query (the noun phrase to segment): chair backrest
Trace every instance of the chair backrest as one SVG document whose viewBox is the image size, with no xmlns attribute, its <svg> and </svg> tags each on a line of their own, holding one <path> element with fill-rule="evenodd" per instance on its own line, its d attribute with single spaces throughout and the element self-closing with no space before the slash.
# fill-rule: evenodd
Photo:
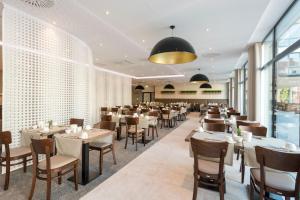
<svg viewBox="0 0 300 200">
<path fill-rule="evenodd" d="M 7 158 L 10 157 L 10 153 L 9 144 L 13 143 L 12 142 L 11 132 L 9 131 L 2 131 L 4 132 L 0 132 L 0 156 L 2 152 L 2 145 L 4 145 L 5 153 L 5 154 Z"/>
<path fill-rule="evenodd" d="M 127 116 L 128 115 L 132 115 L 136 112 L 129 110 L 125 112 Z"/>
<path fill-rule="evenodd" d="M 4 145 L 6 144 L 8 145 L 12 143 L 12 141 L 11 132 L 9 131 L 2 131 L 4 132 L 0 132 L 0 145 Z"/>
<path fill-rule="evenodd" d="M 204 122 L 207 123 L 213 123 L 224 124 L 224 120 L 222 119 L 208 119 L 204 118 Z"/>
<path fill-rule="evenodd" d="M 105 129 L 113 131 L 116 129 L 116 122 L 106 121 L 101 121 L 100 124 L 100 129 Z"/>
<path fill-rule="evenodd" d="M 157 117 L 159 116 L 159 112 L 157 111 L 150 111 L 148 114 L 148 116 L 152 116 Z"/>
<path fill-rule="evenodd" d="M 295 185 L 295 195 L 299 194 L 300 182 L 300 154 L 298 153 L 293 153 L 278 151 L 258 146 L 256 146 L 255 149 L 257 162 L 259 163 L 260 167 L 260 174 L 261 186 L 265 187 L 265 167 L 266 167 L 280 171 L 297 173 Z"/>
<path fill-rule="evenodd" d="M 228 143 L 226 142 L 218 142 L 202 140 L 199 140 L 192 137 L 191 140 L 191 145 L 194 157 L 194 170 L 197 174 L 198 172 L 198 161 L 199 157 L 213 158 L 219 160 L 219 174 L 223 172 L 224 166 L 224 159 L 227 152 L 228 147 Z"/>
<path fill-rule="evenodd" d="M 221 132 L 225 132 L 225 124 L 215 123 L 203 123 L 203 129 L 207 131 L 212 131 Z"/>
<path fill-rule="evenodd" d="M 101 107 L 101 111 L 107 111 L 109 109 L 106 107 Z"/>
<path fill-rule="evenodd" d="M 234 112 L 227 112 L 227 115 L 229 119 L 232 115 L 239 116 L 240 116 L 240 113 L 238 112 L 232 111 Z"/>
<path fill-rule="evenodd" d="M 124 108 L 130 109 L 132 107 L 129 105 L 124 105 Z"/>
<path fill-rule="evenodd" d="M 118 112 L 118 107 L 113 107 L 115 108 L 111 108 L 111 112 L 116 113 Z"/>
<path fill-rule="evenodd" d="M 245 115 L 240 116 L 236 115 L 235 118 L 236 116 L 236 120 L 247 120 L 247 116 Z"/>
<path fill-rule="evenodd" d="M 207 114 L 208 118 L 221 118 L 220 114 Z"/>
<path fill-rule="evenodd" d="M 141 113 L 148 113 L 150 110 L 147 108 L 143 108 L 142 110 L 141 108 Z"/>
<path fill-rule="evenodd" d="M 267 132 L 267 128 L 263 126 L 244 126 L 240 125 L 239 128 L 243 131 L 247 131 L 252 132 L 253 135 L 258 136 L 266 137 Z"/>
<path fill-rule="evenodd" d="M 38 164 L 38 159 L 39 155 L 46 155 L 46 167 L 47 171 L 50 170 L 50 157 L 53 152 L 54 152 L 53 143 L 53 139 L 31 139 L 31 146 L 33 165 L 34 168 L 37 168 Z"/>
<path fill-rule="evenodd" d="M 101 117 L 101 121 L 112 121 L 112 115 L 102 115 Z"/>
<path fill-rule="evenodd" d="M 84 119 L 80 119 L 72 118 L 70 120 L 70 125 L 73 124 L 77 124 L 77 126 L 79 126 L 83 127 L 84 123 Z"/>
<path fill-rule="evenodd" d="M 131 126 L 132 125 L 138 125 L 139 121 L 139 118 L 135 117 L 125 117 L 125 122 L 126 120 L 127 125 Z"/>
<path fill-rule="evenodd" d="M 240 126 L 256 126 L 256 127 L 260 126 L 260 123 L 258 122 L 250 122 L 252 121 L 247 122 L 245 121 L 238 120 L 236 121 L 238 129 Z"/>
</svg>

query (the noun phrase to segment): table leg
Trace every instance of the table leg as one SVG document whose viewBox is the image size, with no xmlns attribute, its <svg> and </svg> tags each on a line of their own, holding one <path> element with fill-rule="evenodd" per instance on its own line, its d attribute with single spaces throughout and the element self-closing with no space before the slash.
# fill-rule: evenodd
<svg viewBox="0 0 300 200">
<path fill-rule="evenodd" d="M 86 143 L 82 144 L 82 166 L 81 177 L 82 175 L 81 179 L 82 185 L 86 185 L 89 181 L 89 143 Z"/>
</svg>

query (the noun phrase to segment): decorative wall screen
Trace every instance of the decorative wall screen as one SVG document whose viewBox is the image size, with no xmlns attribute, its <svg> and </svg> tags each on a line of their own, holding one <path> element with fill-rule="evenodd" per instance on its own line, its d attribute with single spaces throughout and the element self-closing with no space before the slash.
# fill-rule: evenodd
<svg viewBox="0 0 300 200">
<path fill-rule="evenodd" d="M 88 46 L 80 40 L 64 31 L 31 16 L 16 9 L 5 5 L 3 11 L 3 103 L 3 130 L 11 130 L 13 137 L 13 148 L 21 144 L 19 131 L 24 128 L 28 128 L 40 121 L 54 120 L 60 123 L 66 124 L 71 117 L 85 118 L 85 124 L 95 123 L 97 110 L 102 105 L 113 105 L 117 103 L 127 104 L 131 102 L 131 94 L 123 95 L 125 91 L 130 92 L 127 88 L 131 88 L 131 79 L 113 74 L 96 70 L 91 61 L 92 55 Z M 130 84 L 125 87 L 124 84 Z M 118 82 L 114 82 L 117 78 Z"/>
</svg>

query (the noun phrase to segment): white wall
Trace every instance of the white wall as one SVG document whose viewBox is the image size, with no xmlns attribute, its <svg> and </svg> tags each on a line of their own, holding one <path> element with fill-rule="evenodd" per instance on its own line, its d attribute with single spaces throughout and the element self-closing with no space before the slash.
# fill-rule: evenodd
<svg viewBox="0 0 300 200">
<path fill-rule="evenodd" d="M 127 104 L 131 104 L 131 78 L 97 70 L 92 61 L 92 54 L 89 47 L 82 41 L 66 32 L 50 24 L 46 23 L 12 7 L 5 5 L 3 12 L 3 96 L 3 130 L 11 130 L 13 138 L 13 146 L 19 146 L 21 138 L 19 132 L 21 129 L 30 127 L 40 121 L 47 121 L 52 120 L 62 123 L 67 123 L 71 117 L 85 118 L 85 124 L 92 124 L 97 121 L 99 107 L 108 105 L 111 106 Z"/>
<path fill-rule="evenodd" d="M 211 94 L 203 93 L 203 90 L 206 90 L 204 89 L 200 89 L 200 84 L 184 83 L 180 84 L 172 84 L 175 88 L 175 93 L 173 94 L 162 94 L 161 91 L 165 91 L 164 87 L 165 85 L 156 86 L 155 89 L 155 98 L 158 99 L 228 99 L 227 95 L 226 84 L 220 83 L 211 84 L 213 90 L 222 90 L 222 92 L 218 94 Z M 198 92 L 195 94 L 181 94 L 180 91 L 186 91 L 189 90 L 194 90 Z"/>
</svg>

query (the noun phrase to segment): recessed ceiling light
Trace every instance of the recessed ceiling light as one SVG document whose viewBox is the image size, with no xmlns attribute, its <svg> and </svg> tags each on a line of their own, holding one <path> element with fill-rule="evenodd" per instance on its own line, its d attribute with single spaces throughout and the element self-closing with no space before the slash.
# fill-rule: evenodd
<svg viewBox="0 0 300 200">
<path fill-rule="evenodd" d="M 128 58 L 128 56 L 126 55 L 123 56 L 126 58 Z"/>
<path fill-rule="evenodd" d="M 209 32 L 210 30 L 210 28 L 206 28 L 206 32 Z"/>
<path fill-rule="evenodd" d="M 52 24 L 55 25 L 56 25 L 56 21 L 52 21 Z"/>
<path fill-rule="evenodd" d="M 145 43 L 146 42 L 143 38 L 142 42 Z"/>
<path fill-rule="evenodd" d="M 107 15 L 111 14 L 110 13 L 110 11 L 106 10 L 105 13 Z"/>
<path fill-rule="evenodd" d="M 99 43 L 99 46 L 102 47 L 103 45 L 103 43 Z"/>
<path fill-rule="evenodd" d="M 209 50 L 211 51 L 212 49 L 210 46 Z"/>
</svg>

